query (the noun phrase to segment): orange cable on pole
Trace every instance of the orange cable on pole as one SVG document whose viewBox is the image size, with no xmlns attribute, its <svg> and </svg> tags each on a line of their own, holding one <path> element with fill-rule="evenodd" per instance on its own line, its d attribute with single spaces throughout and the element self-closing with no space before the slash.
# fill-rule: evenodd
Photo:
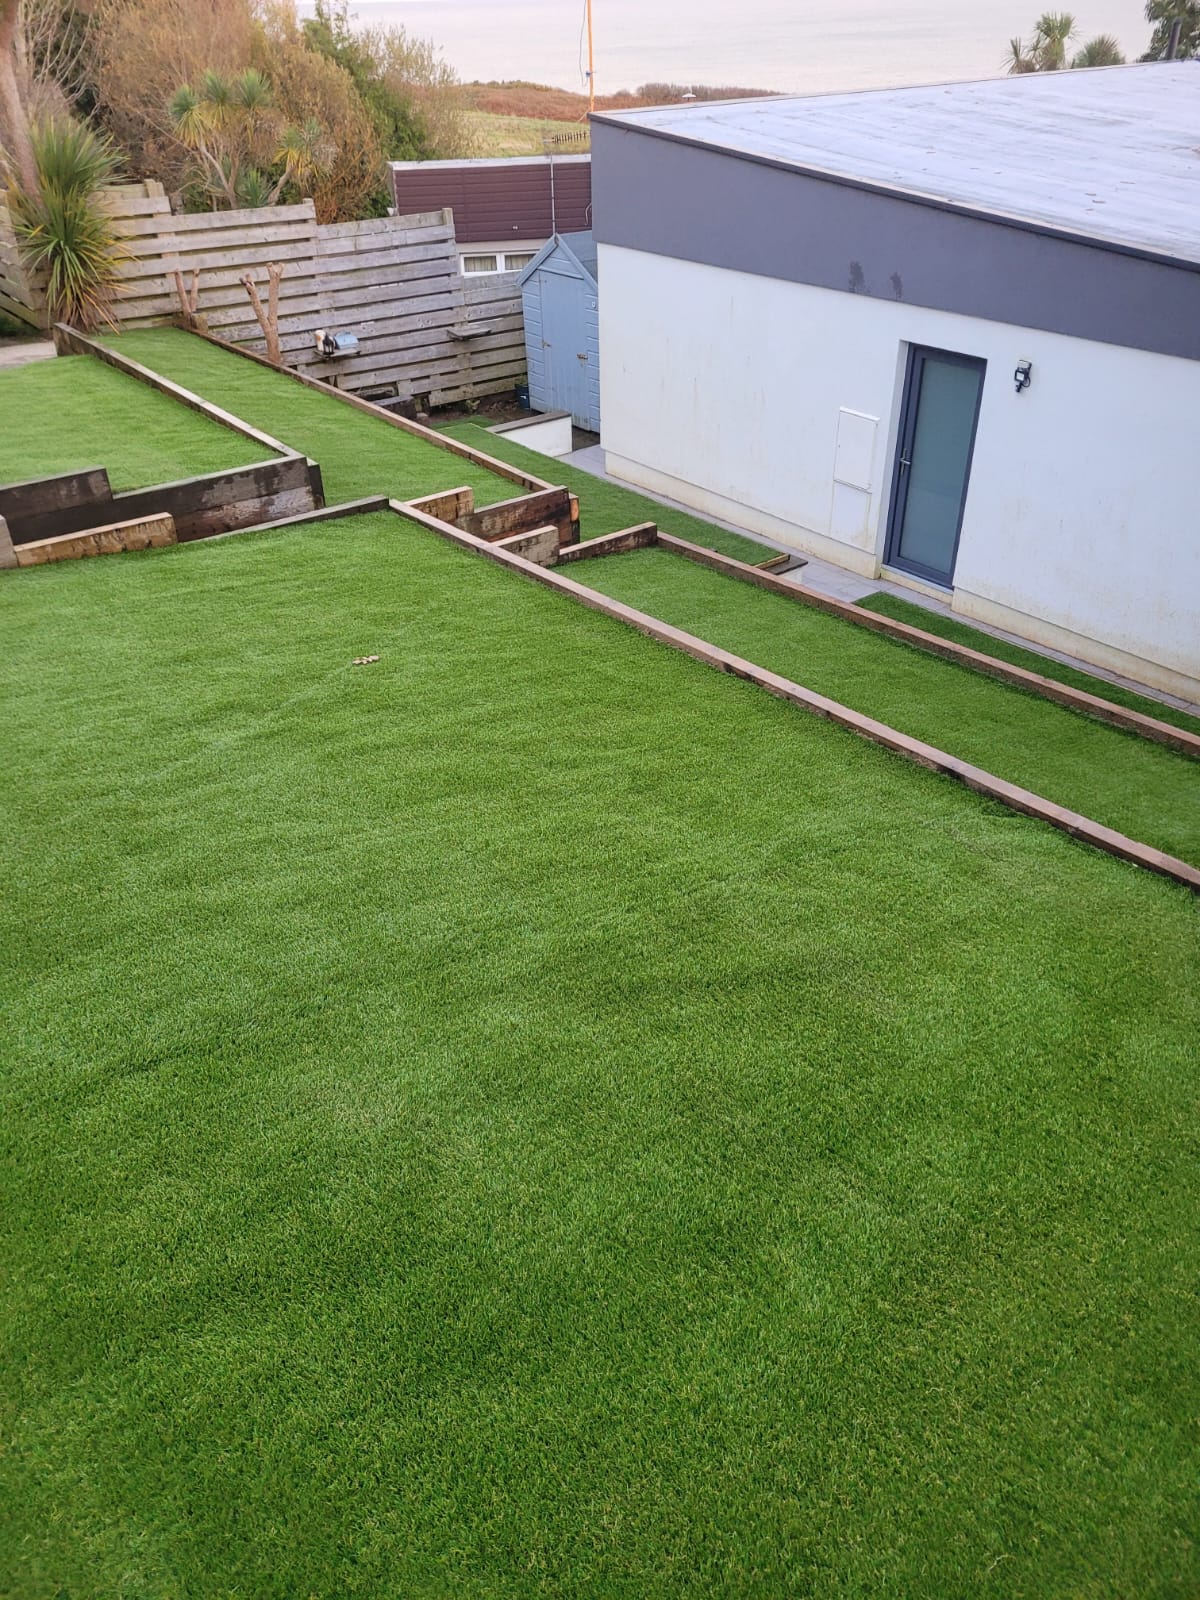
<svg viewBox="0 0 1200 1600">
<path fill-rule="evenodd" d="M 586 0 L 588 57 L 589 112 L 593 112 L 595 108 L 595 85 L 592 16 L 592 0 Z"/>
</svg>

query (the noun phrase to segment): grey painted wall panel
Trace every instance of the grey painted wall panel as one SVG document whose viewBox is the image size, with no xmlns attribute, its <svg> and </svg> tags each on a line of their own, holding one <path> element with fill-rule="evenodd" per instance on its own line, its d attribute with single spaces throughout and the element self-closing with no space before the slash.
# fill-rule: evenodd
<svg viewBox="0 0 1200 1600">
<path fill-rule="evenodd" d="M 1200 360 L 1200 271 L 1120 249 L 1092 244 L 740 156 L 594 120 L 592 163 L 595 218 L 593 231 L 598 242 L 735 270 L 1176 356 Z"/>
</svg>

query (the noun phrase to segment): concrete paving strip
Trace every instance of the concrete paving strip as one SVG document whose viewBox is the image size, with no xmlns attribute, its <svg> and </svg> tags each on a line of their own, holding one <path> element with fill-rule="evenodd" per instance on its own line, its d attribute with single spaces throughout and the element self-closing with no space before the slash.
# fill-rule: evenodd
<svg viewBox="0 0 1200 1600">
<path fill-rule="evenodd" d="M 54 343 L 48 340 L 18 340 L 10 342 L 0 340 L 0 370 L 24 366 L 35 362 L 54 358 L 56 353 Z"/>
</svg>

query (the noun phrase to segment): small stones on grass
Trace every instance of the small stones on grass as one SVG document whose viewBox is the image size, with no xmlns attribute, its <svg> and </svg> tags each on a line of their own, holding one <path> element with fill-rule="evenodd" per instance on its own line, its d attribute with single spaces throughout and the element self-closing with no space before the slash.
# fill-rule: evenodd
<svg viewBox="0 0 1200 1600">
<path fill-rule="evenodd" d="M 352 664 L 356 666 L 371 664 L 378 662 L 380 657 L 376 654 L 354 658 Z"/>
</svg>

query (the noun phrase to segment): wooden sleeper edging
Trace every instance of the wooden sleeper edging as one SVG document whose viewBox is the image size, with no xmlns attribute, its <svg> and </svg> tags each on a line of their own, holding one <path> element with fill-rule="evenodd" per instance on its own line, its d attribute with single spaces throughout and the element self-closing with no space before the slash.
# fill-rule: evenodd
<svg viewBox="0 0 1200 1600">
<path fill-rule="evenodd" d="M 711 569 L 915 647 L 1040 696 L 1187 755 L 1200 759 L 1200 736 L 1160 720 L 908 624 L 786 581 L 760 569 L 671 535 L 659 533 L 658 546 Z"/>
<path fill-rule="evenodd" d="M 390 509 L 463 548 L 554 589 L 585 606 L 632 626 L 647 636 L 708 665 L 755 684 L 779 698 L 826 719 L 927 769 L 953 778 L 978 793 L 1022 814 L 1046 823 L 1117 858 L 1180 883 L 1200 894 L 1200 868 L 1108 827 L 859 712 L 584 585 L 394 500 Z"/>
</svg>

